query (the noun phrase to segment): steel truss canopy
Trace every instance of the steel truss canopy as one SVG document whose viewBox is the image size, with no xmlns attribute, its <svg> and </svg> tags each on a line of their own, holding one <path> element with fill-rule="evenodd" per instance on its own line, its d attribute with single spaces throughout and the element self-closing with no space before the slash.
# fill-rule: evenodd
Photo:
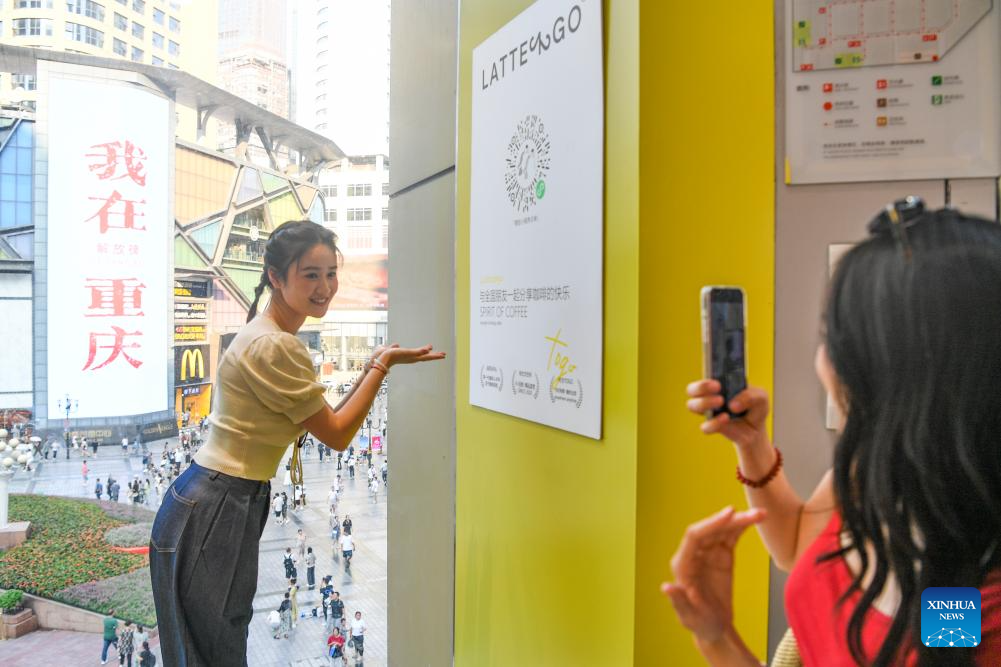
<svg viewBox="0 0 1001 667">
<path fill-rule="evenodd" d="M 199 133 L 204 131 L 205 124 L 210 117 L 234 125 L 237 129 L 237 142 L 246 141 L 252 132 L 258 135 L 269 154 L 281 146 L 299 153 L 303 170 L 307 172 L 318 169 L 325 163 L 339 161 L 345 157 L 343 151 L 331 140 L 183 71 L 121 60 L 68 52 L 0 44 L 0 71 L 22 74 L 35 74 L 37 61 L 42 60 L 137 73 L 147 78 L 164 93 L 180 105 L 197 111 Z"/>
</svg>

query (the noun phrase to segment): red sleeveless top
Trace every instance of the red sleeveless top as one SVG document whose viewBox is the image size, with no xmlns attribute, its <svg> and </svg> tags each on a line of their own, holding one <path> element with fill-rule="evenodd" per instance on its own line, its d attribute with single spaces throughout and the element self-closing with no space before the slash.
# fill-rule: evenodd
<svg viewBox="0 0 1001 667">
<path fill-rule="evenodd" d="M 796 563 L 789 577 L 785 590 L 785 605 L 788 622 L 796 638 L 804 667 L 857 667 L 848 648 L 847 633 L 848 622 L 862 593 L 856 593 L 839 607 L 836 602 L 851 585 L 852 574 L 842 557 L 817 564 L 817 558 L 840 548 L 841 517 L 836 511 L 828 525 Z M 978 666 L 1001 666 L 1001 578 L 995 572 L 981 588 L 981 608 L 982 642 L 976 650 Z M 890 628 L 892 618 L 871 608 L 861 636 L 866 656 L 871 659 L 876 656 Z M 905 664 L 911 666 L 916 664 L 916 653 L 910 652 Z"/>
</svg>

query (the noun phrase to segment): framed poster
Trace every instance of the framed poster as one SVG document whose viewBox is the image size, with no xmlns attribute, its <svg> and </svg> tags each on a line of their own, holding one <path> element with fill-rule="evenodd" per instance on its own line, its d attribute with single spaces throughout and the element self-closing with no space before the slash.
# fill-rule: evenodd
<svg viewBox="0 0 1001 667">
<path fill-rule="evenodd" d="M 470 243 L 470 404 L 594 438 L 601 438 L 603 310 L 603 220 L 604 118 L 601 3 L 593 0 L 539 0 L 473 50 Z"/>
</svg>

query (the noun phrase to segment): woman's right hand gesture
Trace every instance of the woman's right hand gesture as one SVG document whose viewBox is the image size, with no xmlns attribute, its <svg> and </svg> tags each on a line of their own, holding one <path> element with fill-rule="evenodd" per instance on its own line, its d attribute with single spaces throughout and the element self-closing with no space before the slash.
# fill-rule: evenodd
<svg viewBox="0 0 1001 667">
<path fill-rule="evenodd" d="M 743 417 L 735 419 L 725 412 L 706 420 L 700 427 L 703 433 L 709 434 L 719 433 L 742 448 L 768 442 L 766 422 L 769 411 L 769 399 L 766 390 L 756 387 L 749 387 L 735 396 L 730 402 L 728 407 L 733 413 L 747 412 Z M 724 404 L 724 398 L 721 394 L 722 388 L 720 383 L 713 379 L 703 379 L 690 383 L 687 387 L 688 400 L 686 406 L 690 412 L 703 415 L 712 410 L 721 408 Z"/>
<path fill-rule="evenodd" d="M 433 352 L 433 346 L 429 344 L 419 348 L 404 348 L 394 345 L 387 348 L 378 356 L 379 360 L 388 367 L 399 364 L 410 364 L 444 359 L 446 355 L 444 352 Z"/>
</svg>

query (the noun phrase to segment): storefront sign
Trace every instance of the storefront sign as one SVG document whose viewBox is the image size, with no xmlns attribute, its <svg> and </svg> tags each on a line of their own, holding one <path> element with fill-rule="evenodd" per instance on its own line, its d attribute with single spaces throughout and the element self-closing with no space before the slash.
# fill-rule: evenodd
<svg viewBox="0 0 1001 667">
<path fill-rule="evenodd" d="M 603 82 L 601 2 L 539 0 L 473 50 L 470 241 L 470 400 L 471 404 L 594 438 L 601 437 L 603 313 Z"/>
<path fill-rule="evenodd" d="M 183 280 L 174 280 L 174 297 L 210 298 L 209 283 L 205 281 Z"/>
<path fill-rule="evenodd" d="M 48 346 L 48 414 L 63 415 L 59 402 L 66 394 L 80 399 L 73 419 L 141 414 L 168 410 L 164 389 L 168 385 L 169 311 L 172 236 L 174 225 L 171 193 L 174 141 L 171 103 L 160 94 L 132 83 L 90 79 L 75 74 L 70 78 L 51 71 L 46 99 L 48 126 L 47 159 L 48 285 L 47 305 L 48 327 L 53 343 Z"/>
<path fill-rule="evenodd" d="M 140 430 L 141 437 L 143 442 L 147 442 L 174 437 L 178 436 L 178 426 L 176 420 L 170 419 L 143 425 Z"/>
<path fill-rule="evenodd" d="M 1001 175 L 1001 46 L 1001 10 L 993 0 L 903 0 L 818 2 L 814 0 L 786 0 L 786 109 L 786 180 L 791 184 L 985 177 Z"/>
<path fill-rule="evenodd" d="M 175 301 L 174 306 L 174 320 L 207 320 L 207 312 L 208 304 L 204 302 Z"/>
<path fill-rule="evenodd" d="M 199 342 L 207 340 L 207 327 L 204 325 L 176 325 L 174 335 L 175 342 Z"/>
<path fill-rule="evenodd" d="M 206 382 L 208 377 L 208 370 L 206 366 L 206 359 L 209 354 L 209 345 L 199 346 L 178 346 L 174 348 L 175 364 L 175 387 L 187 384 L 198 384 Z"/>
</svg>

